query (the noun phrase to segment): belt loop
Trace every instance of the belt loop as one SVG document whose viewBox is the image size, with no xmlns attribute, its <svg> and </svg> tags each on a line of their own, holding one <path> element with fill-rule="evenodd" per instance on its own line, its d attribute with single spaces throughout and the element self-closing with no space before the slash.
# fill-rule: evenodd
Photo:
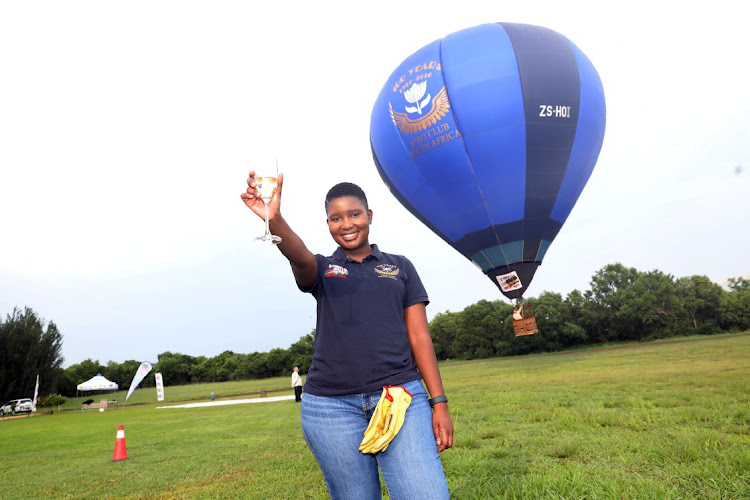
<svg viewBox="0 0 750 500">
<path fill-rule="evenodd" d="M 369 407 L 372 399 L 369 393 L 361 393 L 362 409 L 365 415 L 367 415 L 369 411 Z"/>
</svg>

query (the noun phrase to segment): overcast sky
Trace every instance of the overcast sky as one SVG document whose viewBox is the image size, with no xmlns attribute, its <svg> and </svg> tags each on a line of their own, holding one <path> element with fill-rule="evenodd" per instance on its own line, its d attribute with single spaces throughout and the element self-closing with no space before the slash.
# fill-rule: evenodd
<svg viewBox="0 0 750 500">
<path fill-rule="evenodd" d="M 274 151 L 285 174 L 283 213 L 312 251 L 329 255 L 336 248 L 326 228 L 322 200 L 329 186 L 346 179 L 363 186 L 375 215 L 370 240 L 387 252 L 407 255 L 417 267 L 430 295 L 429 317 L 446 310 L 457 311 L 481 299 L 505 299 L 486 276 L 409 214 L 386 189 L 373 164 L 369 142 L 369 121 L 373 103 L 391 73 L 410 53 L 452 32 L 491 21 L 516 22 L 544 26 L 565 35 L 587 55 L 601 75 L 607 102 L 607 131 L 596 168 L 569 219 L 550 248 L 526 295 L 588 289 L 592 274 L 614 261 L 644 271 L 657 269 L 675 276 L 705 275 L 715 281 L 750 273 L 750 125 L 747 15 L 739 2 L 711 2 L 694 9 L 684 2 L 443 2 L 201 2 L 183 1 L 1 2 L 0 9 L 0 314 L 4 318 L 15 307 L 29 306 L 63 332 L 65 367 L 85 359 L 154 361 L 164 351 L 213 356 L 227 350 L 244 353 L 287 347 L 314 328 L 315 300 L 297 290 L 287 263 L 277 250 L 252 243 L 264 226 L 240 201 L 248 170 Z"/>
</svg>

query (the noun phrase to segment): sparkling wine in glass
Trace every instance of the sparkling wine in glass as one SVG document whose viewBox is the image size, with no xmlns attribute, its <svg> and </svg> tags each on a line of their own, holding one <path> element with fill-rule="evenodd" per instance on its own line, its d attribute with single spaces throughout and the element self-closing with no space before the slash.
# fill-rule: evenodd
<svg viewBox="0 0 750 500">
<path fill-rule="evenodd" d="M 282 241 L 281 237 L 271 234 L 269 227 L 268 214 L 268 204 L 276 192 L 278 179 L 278 161 L 276 161 L 275 170 L 272 172 L 266 171 L 260 176 L 256 175 L 255 179 L 256 185 L 256 190 L 264 203 L 265 217 L 265 233 L 261 236 L 255 238 L 255 242 L 262 242 L 276 245 Z M 268 175 L 272 173 L 274 175 Z"/>
</svg>

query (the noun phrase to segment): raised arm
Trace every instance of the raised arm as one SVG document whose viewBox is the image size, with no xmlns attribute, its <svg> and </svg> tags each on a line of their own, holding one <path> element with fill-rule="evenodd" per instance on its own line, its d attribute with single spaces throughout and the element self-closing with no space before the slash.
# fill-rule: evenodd
<svg viewBox="0 0 750 500">
<path fill-rule="evenodd" d="M 314 255 L 309 251 L 300 237 L 290 227 L 281 214 L 280 206 L 283 183 L 283 174 L 279 174 L 276 193 L 270 201 L 268 208 L 269 226 L 272 233 L 281 237 L 282 241 L 277 247 L 289 261 L 296 281 L 302 288 L 309 288 L 314 285 L 317 274 L 317 263 Z M 247 181 L 248 187 L 241 197 L 246 206 L 262 219 L 265 215 L 263 200 L 257 195 L 255 177 L 255 171 L 250 171 Z"/>
<path fill-rule="evenodd" d="M 425 304 L 421 302 L 408 307 L 405 311 L 405 319 L 407 334 L 415 361 L 426 385 L 431 398 L 444 394 L 441 376 L 439 370 L 426 316 Z M 436 403 L 433 409 L 433 430 L 439 453 L 453 445 L 453 424 L 448 409 L 447 402 Z"/>
</svg>

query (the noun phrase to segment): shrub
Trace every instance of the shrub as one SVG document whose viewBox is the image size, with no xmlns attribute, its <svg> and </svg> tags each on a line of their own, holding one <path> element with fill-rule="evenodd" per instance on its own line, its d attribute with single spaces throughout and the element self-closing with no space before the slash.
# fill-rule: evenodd
<svg viewBox="0 0 750 500">
<path fill-rule="evenodd" d="M 62 405 L 66 402 L 66 398 L 58 394 L 51 394 L 41 400 L 40 405 L 43 407 L 52 407 Z"/>
</svg>

